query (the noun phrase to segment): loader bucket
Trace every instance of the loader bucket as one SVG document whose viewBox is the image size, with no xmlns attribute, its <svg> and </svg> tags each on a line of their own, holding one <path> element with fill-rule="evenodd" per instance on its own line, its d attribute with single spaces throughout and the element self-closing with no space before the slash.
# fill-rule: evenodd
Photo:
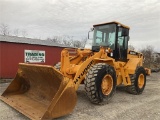
<svg viewBox="0 0 160 120">
<path fill-rule="evenodd" d="M 20 62 L 19 67 L 17 74 L 15 78 L 1 96 L 1 100 L 8 104 L 17 110 L 31 119 L 50 119 L 55 118 L 66 115 L 70 113 L 71 113 L 75 106 L 77 99 L 77 97 L 73 82 L 68 78 L 63 76 L 59 71 L 55 70 L 52 66 L 40 65 L 34 65 L 21 63 Z"/>
</svg>

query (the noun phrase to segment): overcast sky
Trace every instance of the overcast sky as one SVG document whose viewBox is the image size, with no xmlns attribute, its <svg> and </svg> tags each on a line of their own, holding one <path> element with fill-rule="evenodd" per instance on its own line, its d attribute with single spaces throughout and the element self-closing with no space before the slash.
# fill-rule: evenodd
<svg viewBox="0 0 160 120">
<path fill-rule="evenodd" d="M 90 28 L 95 24 L 113 21 L 118 21 L 129 26 L 130 26 L 130 39 L 129 43 L 138 49 L 145 47 L 147 45 L 152 45 L 156 51 L 160 52 L 160 0 L 0 0 L 0 24 L 4 23 L 8 25 L 11 31 L 15 29 L 26 30 L 28 34 L 28 37 L 45 39 L 48 37 L 63 35 L 68 35 L 73 36 L 76 38 L 87 37 L 87 34 Z"/>
</svg>

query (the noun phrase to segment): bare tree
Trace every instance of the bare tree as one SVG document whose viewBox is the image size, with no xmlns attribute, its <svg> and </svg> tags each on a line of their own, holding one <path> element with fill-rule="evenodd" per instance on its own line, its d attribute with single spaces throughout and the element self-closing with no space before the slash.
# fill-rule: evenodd
<svg viewBox="0 0 160 120">
<path fill-rule="evenodd" d="M 81 42 L 81 47 L 84 48 L 87 42 L 88 38 L 86 37 L 82 37 Z"/>
<path fill-rule="evenodd" d="M 48 37 L 46 40 L 52 41 L 54 43 L 63 44 L 63 36 L 54 36 L 52 37 Z"/>
<path fill-rule="evenodd" d="M 144 48 L 140 51 L 143 53 L 145 59 L 144 60 L 144 66 L 147 67 L 151 68 L 153 66 L 151 66 L 153 61 L 152 60 L 152 56 L 151 56 L 153 52 L 153 47 L 151 46 L 146 46 L 146 48 Z"/>
<path fill-rule="evenodd" d="M 0 27 L 0 31 L 2 35 L 9 35 L 9 28 L 7 24 L 1 24 Z"/>
<path fill-rule="evenodd" d="M 25 37 L 28 35 L 26 31 L 27 30 L 22 30 L 22 36 Z"/>
<path fill-rule="evenodd" d="M 63 35 L 62 40 L 63 42 L 61 43 L 67 46 L 73 46 L 73 36 L 65 35 Z"/>
<path fill-rule="evenodd" d="M 53 36 L 52 38 L 48 37 L 46 40 L 52 41 L 54 43 L 59 43 L 60 45 L 61 41 L 60 43 L 61 39 L 61 37 L 59 36 Z"/>
<path fill-rule="evenodd" d="M 15 36 L 19 36 L 19 29 L 15 29 L 13 32 L 13 33 Z"/>
<path fill-rule="evenodd" d="M 75 41 L 74 36 L 64 35 L 60 36 L 54 36 L 51 38 L 49 37 L 45 40 L 53 41 L 51 42 L 62 44 L 67 46 L 80 48 L 84 48 L 85 44 L 87 40 L 87 38 L 83 38 L 80 40 L 76 40 Z"/>
<path fill-rule="evenodd" d="M 62 40 L 62 36 L 53 36 L 52 39 L 53 42 L 56 43 L 61 44 Z"/>
<path fill-rule="evenodd" d="M 82 47 L 82 45 L 80 41 L 76 40 L 73 42 L 73 47 L 77 47 L 78 48 Z"/>
<path fill-rule="evenodd" d="M 160 66 L 160 57 L 158 57 L 156 61 Z"/>
<path fill-rule="evenodd" d="M 134 46 L 133 45 L 129 45 L 128 48 L 131 50 L 135 50 Z"/>
<path fill-rule="evenodd" d="M 81 40 L 74 40 L 73 45 L 73 47 L 82 48 L 84 48 L 86 44 L 87 40 L 86 36 L 85 38 L 83 38 L 85 37 L 81 38 Z"/>
</svg>

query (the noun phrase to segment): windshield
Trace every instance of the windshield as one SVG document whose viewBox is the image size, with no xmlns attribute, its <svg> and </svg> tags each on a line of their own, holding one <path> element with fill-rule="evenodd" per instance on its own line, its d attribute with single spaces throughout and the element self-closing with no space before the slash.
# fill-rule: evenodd
<svg viewBox="0 0 160 120">
<path fill-rule="evenodd" d="M 93 40 L 94 38 L 93 46 L 106 46 L 112 48 L 110 49 L 115 49 L 115 43 L 116 33 L 115 35 L 116 31 L 116 24 L 107 24 L 109 25 L 97 26 L 94 28 L 94 33 Z"/>
</svg>

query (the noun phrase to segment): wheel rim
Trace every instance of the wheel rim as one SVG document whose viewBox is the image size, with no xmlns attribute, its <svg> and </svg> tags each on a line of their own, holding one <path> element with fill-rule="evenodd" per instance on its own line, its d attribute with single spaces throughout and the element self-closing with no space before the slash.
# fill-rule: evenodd
<svg viewBox="0 0 160 120">
<path fill-rule="evenodd" d="M 144 85 L 144 75 L 142 74 L 140 74 L 138 78 L 138 84 L 139 88 L 142 88 Z"/>
<path fill-rule="evenodd" d="M 113 80 L 111 75 L 105 75 L 103 79 L 102 80 L 101 89 L 102 87 L 102 93 L 105 95 L 109 95 L 111 93 L 113 86 Z"/>
</svg>

